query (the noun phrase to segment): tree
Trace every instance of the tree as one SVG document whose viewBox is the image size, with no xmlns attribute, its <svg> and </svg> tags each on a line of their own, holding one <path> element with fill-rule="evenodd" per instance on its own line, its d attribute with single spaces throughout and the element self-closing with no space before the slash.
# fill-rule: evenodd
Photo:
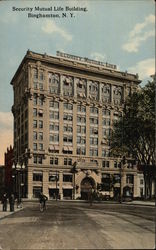
<svg viewBox="0 0 156 250">
<path fill-rule="evenodd" d="M 123 115 L 120 120 L 115 123 L 113 129 L 111 145 L 111 153 L 116 156 L 123 156 L 130 157 L 136 160 L 140 166 L 144 166 L 146 169 L 146 176 L 147 174 L 147 166 L 153 166 L 153 169 L 155 169 L 155 84 L 153 80 L 152 82 L 148 82 L 146 86 L 139 89 L 126 99 L 123 110 Z M 150 194 L 151 197 L 151 191 Z"/>
</svg>

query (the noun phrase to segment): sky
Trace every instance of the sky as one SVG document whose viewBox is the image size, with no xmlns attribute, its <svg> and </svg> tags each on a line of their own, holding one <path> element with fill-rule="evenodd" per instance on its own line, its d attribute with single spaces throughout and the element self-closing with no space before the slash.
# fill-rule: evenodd
<svg viewBox="0 0 156 250">
<path fill-rule="evenodd" d="M 11 108 L 13 104 L 13 90 L 10 82 L 26 52 L 29 49 L 35 52 L 56 56 L 56 51 L 61 51 L 70 54 L 106 62 L 117 65 L 117 68 L 122 71 L 126 70 L 131 73 L 138 73 L 143 86 L 151 79 L 150 75 L 154 74 L 155 68 L 155 5 L 154 0 L 76 0 L 49 1 L 47 0 L 35 1 L 19 1 L 21 0 L 11 1 L 0 1 L 0 164 L 4 165 L 4 153 L 10 145 L 13 145 L 13 117 L 11 112 Z M 35 14 L 59 14 L 61 18 L 40 18 L 32 17 L 28 18 L 28 13 Z M 42 7 L 46 8 L 50 7 L 58 9 L 52 12 L 38 11 L 34 10 L 35 7 Z M 86 11 L 65 11 L 66 6 L 70 8 L 86 8 Z M 62 12 L 67 14 L 67 17 L 62 17 Z M 60 12 L 59 8 L 65 8 Z M 34 8 L 31 13 L 30 8 Z M 73 17 L 69 14 L 72 13 Z"/>
</svg>

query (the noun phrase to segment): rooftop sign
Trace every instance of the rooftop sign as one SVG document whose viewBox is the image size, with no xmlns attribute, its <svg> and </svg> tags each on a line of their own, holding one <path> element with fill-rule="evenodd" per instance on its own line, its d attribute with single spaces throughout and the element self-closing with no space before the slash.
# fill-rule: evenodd
<svg viewBox="0 0 156 250">
<path fill-rule="evenodd" d="M 113 70 L 117 69 L 117 66 L 112 64 L 110 64 L 106 62 L 106 63 L 90 59 L 84 57 L 80 57 L 78 56 L 72 55 L 58 51 L 57 51 L 56 55 L 60 57 L 66 58 L 78 61 L 92 64 L 101 66 L 113 69 L 115 69 Z"/>
</svg>

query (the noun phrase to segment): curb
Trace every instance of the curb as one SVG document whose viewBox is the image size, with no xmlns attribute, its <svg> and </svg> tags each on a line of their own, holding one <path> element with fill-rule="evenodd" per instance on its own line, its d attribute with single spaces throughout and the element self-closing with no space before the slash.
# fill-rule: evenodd
<svg viewBox="0 0 156 250">
<path fill-rule="evenodd" d="M 0 220 L 2 220 L 7 217 L 20 211 L 24 209 L 25 208 L 19 208 L 21 209 L 8 213 L 10 214 L 5 215 L 2 217 L 0 217 Z M 9 211 L 8 210 L 8 212 L 9 212 Z"/>
<path fill-rule="evenodd" d="M 156 205 L 153 201 L 153 204 L 145 203 L 141 203 L 129 202 L 125 202 L 119 203 L 121 202 L 102 201 L 98 202 L 100 201 L 93 201 L 94 204 L 113 204 L 120 205 L 124 204 L 122 205 L 139 206 L 148 206 L 155 207 Z M 86 204 L 91 202 L 84 200 L 56 200 L 58 201 L 54 200 L 48 200 L 48 203 L 58 202 L 62 203 L 63 202 L 69 203 L 67 202 L 72 203 L 82 203 Z M 28 199 L 30 200 L 25 199 L 24 201 L 23 199 L 23 203 L 28 202 L 38 202 L 38 199 Z"/>
</svg>

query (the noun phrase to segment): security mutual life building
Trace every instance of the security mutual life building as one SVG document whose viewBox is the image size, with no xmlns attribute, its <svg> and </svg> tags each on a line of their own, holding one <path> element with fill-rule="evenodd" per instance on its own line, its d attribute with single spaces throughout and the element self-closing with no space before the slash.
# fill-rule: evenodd
<svg viewBox="0 0 156 250">
<path fill-rule="evenodd" d="M 97 190 L 98 184 L 102 184 L 102 188 L 103 192 L 115 197 L 127 186 L 134 197 L 140 196 L 140 182 L 136 167 L 131 161 L 128 161 L 126 167 L 121 172 L 121 159 L 111 158 L 110 151 L 111 130 L 114 122 L 122 116 L 123 105 L 126 97 L 136 90 L 140 82 L 138 75 L 118 71 L 115 65 L 100 62 L 66 54 L 57 51 L 57 56 L 50 56 L 33 52 L 28 50 L 24 58 L 18 68 L 11 82 L 14 93 L 14 102 L 12 109 L 14 120 L 14 164 L 24 164 L 25 168 L 19 180 L 25 184 L 21 187 L 22 196 L 31 199 L 37 196 L 41 191 L 50 198 L 55 198 L 58 194 L 60 199 L 71 198 L 75 199 L 80 197 L 87 200 L 89 190 L 93 189 Z M 112 178 L 116 180 L 113 187 L 110 185 Z"/>
</svg>

